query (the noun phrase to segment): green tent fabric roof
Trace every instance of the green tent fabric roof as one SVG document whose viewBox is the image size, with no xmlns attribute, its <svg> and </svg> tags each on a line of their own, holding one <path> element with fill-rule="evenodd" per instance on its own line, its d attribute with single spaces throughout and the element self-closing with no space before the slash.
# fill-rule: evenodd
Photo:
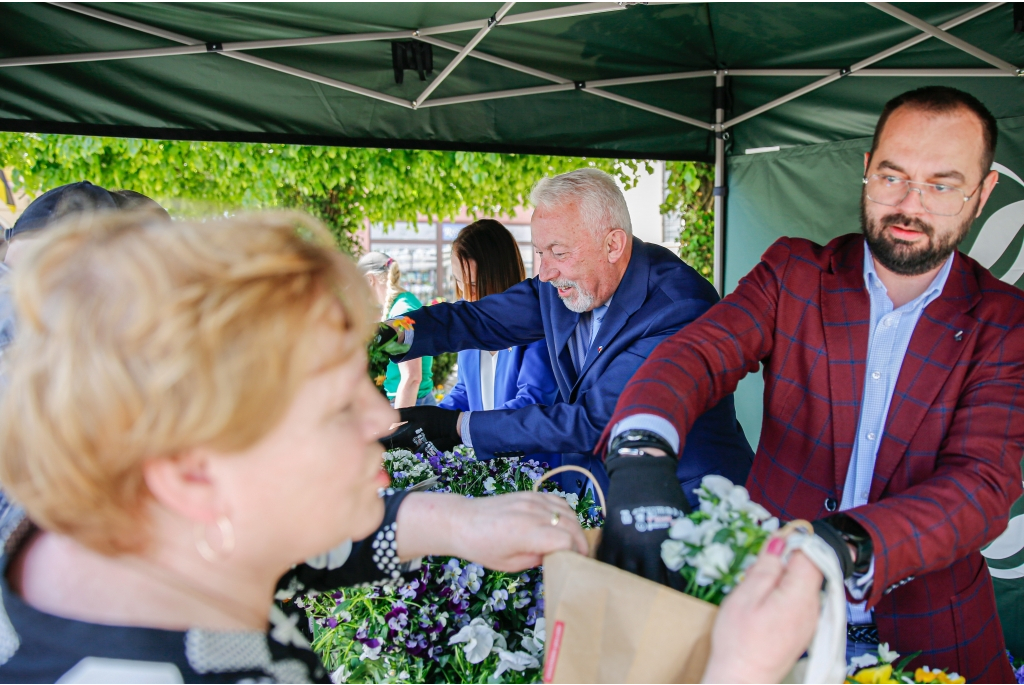
<svg viewBox="0 0 1024 685">
<path fill-rule="evenodd" d="M 701 3 L 697 4 L 433 3 L 5 3 L 0 8 L 0 129 L 141 137 L 253 141 L 714 160 L 715 70 L 726 70 L 726 121 L 912 38 L 927 36 L 886 7 L 855 3 Z M 869 136 L 885 99 L 916 86 L 939 82 L 974 92 L 1000 119 L 1024 115 L 1024 81 L 1013 70 L 1024 65 L 1024 34 L 1014 32 L 1014 5 L 997 3 L 905 3 L 896 8 L 937 27 L 969 12 L 974 16 L 948 32 L 996 59 L 980 58 L 934 36 L 759 115 L 728 127 L 731 152 L 762 146 L 791 146 Z M 413 71 L 396 85 L 389 39 L 433 41 L 433 72 L 424 83 Z M 140 50 L 145 56 L 54 64 L 28 58 Z M 322 44 L 237 50 L 236 42 L 310 38 L 345 35 Z M 449 104 L 449 99 L 521 89 L 530 94 Z M 924 72 L 891 76 L 877 70 L 967 69 L 960 78 Z M 444 78 L 441 74 L 474 37 L 480 44 Z M 803 75 L 750 75 L 749 70 L 817 70 Z M 624 84 L 613 81 L 671 74 L 677 77 Z M 417 109 L 410 104 L 437 81 L 441 83 Z M 378 34 L 387 39 L 370 40 L 360 34 Z"/>
</svg>

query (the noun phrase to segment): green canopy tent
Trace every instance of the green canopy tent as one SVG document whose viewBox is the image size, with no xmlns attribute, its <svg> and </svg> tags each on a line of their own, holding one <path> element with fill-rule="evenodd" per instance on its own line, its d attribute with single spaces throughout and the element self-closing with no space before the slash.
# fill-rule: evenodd
<svg viewBox="0 0 1024 685">
<path fill-rule="evenodd" d="M 714 283 L 726 292 L 752 267 L 765 248 L 781 234 L 824 240 L 857 229 L 863 154 L 884 101 L 906 90 L 938 82 L 971 92 L 988 105 L 1000 123 L 1000 142 L 996 160 L 1003 179 L 963 247 L 1005 280 L 1024 286 L 1024 3 L 585 3 L 239 3 L 66 3 L 0 4 L 0 130 L 160 138 L 397 147 L 691 160 L 716 162 Z M 1011 649 L 1024 657 L 1024 520 L 1022 515 L 989 551 Z M 760 434 L 761 378 L 745 379 L 736 396 L 740 418 L 751 437 Z"/>
<path fill-rule="evenodd" d="M 1024 83 L 1017 79 L 1024 60 L 1024 43 L 1014 31 L 1014 9 L 1006 3 L 927 3 L 900 8 L 886 3 L 635 4 L 395 3 L 299 4 L 43 3 L 3 5 L 0 26 L 0 129 L 24 131 L 371 146 L 397 146 L 717 161 L 717 216 L 723 217 L 725 157 L 732 151 L 860 138 L 868 134 L 886 97 L 936 79 L 976 92 L 1001 119 L 1024 115 Z M 424 49 L 400 50 L 393 42 L 429 47 L 428 61 L 397 83 L 396 52 L 424 56 Z M 721 288 L 726 244 L 718 221 L 715 281 Z"/>
</svg>

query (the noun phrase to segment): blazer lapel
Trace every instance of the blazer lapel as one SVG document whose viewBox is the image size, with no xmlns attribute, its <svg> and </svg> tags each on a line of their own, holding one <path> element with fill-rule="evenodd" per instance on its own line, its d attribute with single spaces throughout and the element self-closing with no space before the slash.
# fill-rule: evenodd
<svg viewBox="0 0 1024 685">
<path fill-rule="evenodd" d="M 567 381 L 566 385 L 570 390 L 576 384 L 578 377 L 576 373 L 568 347 L 569 340 L 579 322 L 580 314 L 571 311 L 559 300 L 551 309 L 551 317 L 554 347 L 558 361 L 558 370 Z M 544 285 L 553 288 L 549 283 Z"/>
<path fill-rule="evenodd" d="M 460 363 L 459 373 L 464 379 L 465 387 L 468 401 L 471 407 L 476 406 L 483 406 L 482 402 L 480 380 L 479 351 L 475 350 L 468 350 L 460 354 L 459 365 Z"/>
<path fill-rule="evenodd" d="M 859 419 L 870 326 L 870 302 L 864 286 L 863 273 L 864 244 L 862 239 L 853 239 L 833 255 L 831 272 L 823 274 L 820 294 L 821 312 L 828 359 L 832 438 L 837 498 L 840 500 L 851 458 L 853 444 Z"/>
<path fill-rule="evenodd" d="M 905 455 L 906 449 L 965 351 L 970 348 L 978 321 L 968 314 L 982 296 L 975 275 L 966 267 L 958 252 L 942 294 L 925 308 L 916 326 L 907 349 L 890 405 L 882 440 L 876 460 L 869 501 L 876 501 Z"/>
<path fill-rule="evenodd" d="M 641 307 L 646 299 L 650 274 L 650 262 L 643 242 L 634 236 L 630 261 L 619 285 L 614 294 L 601 326 L 589 352 L 576 386 L 597 360 L 600 353 L 609 344 L 628 322 L 629 317 Z"/>
</svg>

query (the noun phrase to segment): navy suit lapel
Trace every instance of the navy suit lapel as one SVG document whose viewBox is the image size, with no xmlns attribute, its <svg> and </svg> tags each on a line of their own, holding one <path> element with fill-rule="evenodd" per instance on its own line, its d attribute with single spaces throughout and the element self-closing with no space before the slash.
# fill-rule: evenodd
<svg viewBox="0 0 1024 685">
<path fill-rule="evenodd" d="M 459 354 L 459 374 L 463 377 L 467 395 L 467 399 L 470 403 L 470 406 L 482 406 L 482 400 L 480 386 L 479 352 L 476 350 L 467 350 Z"/>
<path fill-rule="evenodd" d="M 578 382 L 594 364 L 602 352 L 627 323 L 630 316 L 642 306 L 647 296 L 650 268 L 650 263 L 645 244 L 633 236 L 632 243 L 632 252 L 629 263 L 621 281 L 612 299 L 605 317 L 591 348 Z"/>
<path fill-rule="evenodd" d="M 571 389 L 577 381 L 577 376 L 568 347 L 568 342 L 574 331 L 579 321 L 580 315 L 569 310 L 558 298 L 556 293 L 551 310 L 551 317 L 554 347 L 558 361 L 558 371 L 566 381 L 566 386 Z M 544 286 L 554 289 L 549 283 Z"/>
</svg>

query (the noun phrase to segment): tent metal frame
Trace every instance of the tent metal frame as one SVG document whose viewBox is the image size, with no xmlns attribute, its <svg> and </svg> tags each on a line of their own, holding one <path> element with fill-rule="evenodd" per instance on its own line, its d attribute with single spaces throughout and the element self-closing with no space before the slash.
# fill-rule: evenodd
<svg viewBox="0 0 1024 685">
<path fill-rule="evenodd" d="M 836 69 L 716 69 L 586 81 L 576 81 L 482 52 L 475 48 L 497 27 L 626 10 L 633 2 L 595 2 L 509 15 L 515 2 L 506 2 L 493 16 L 484 19 L 410 30 L 316 36 L 288 39 L 211 43 L 74 3 L 52 2 L 54 6 L 181 44 L 155 48 L 0 59 L 0 68 L 6 68 L 212 53 L 405 108 L 416 109 L 575 90 L 715 133 L 714 242 L 714 283 L 721 293 L 723 289 L 724 252 L 725 146 L 729 128 L 847 76 L 870 77 L 1023 77 L 1024 70 L 948 33 L 950 29 L 999 7 L 1003 2 L 985 3 L 936 27 L 886 2 L 867 2 L 871 6 L 917 29 L 921 33 L 852 65 Z M 454 59 L 411 101 L 252 55 L 246 51 L 306 46 L 402 39 L 418 40 L 457 53 Z M 708 77 L 715 79 L 715 121 L 706 122 L 605 90 L 610 87 Z M 428 99 L 467 56 L 552 82 L 547 85 Z M 725 121 L 724 89 L 726 76 L 787 77 L 821 77 L 783 96 Z M 992 66 L 988 68 L 962 69 L 870 69 L 869 66 L 930 38 L 938 39 Z M 435 36 L 469 30 L 477 30 L 472 39 L 462 47 Z"/>
</svg>

